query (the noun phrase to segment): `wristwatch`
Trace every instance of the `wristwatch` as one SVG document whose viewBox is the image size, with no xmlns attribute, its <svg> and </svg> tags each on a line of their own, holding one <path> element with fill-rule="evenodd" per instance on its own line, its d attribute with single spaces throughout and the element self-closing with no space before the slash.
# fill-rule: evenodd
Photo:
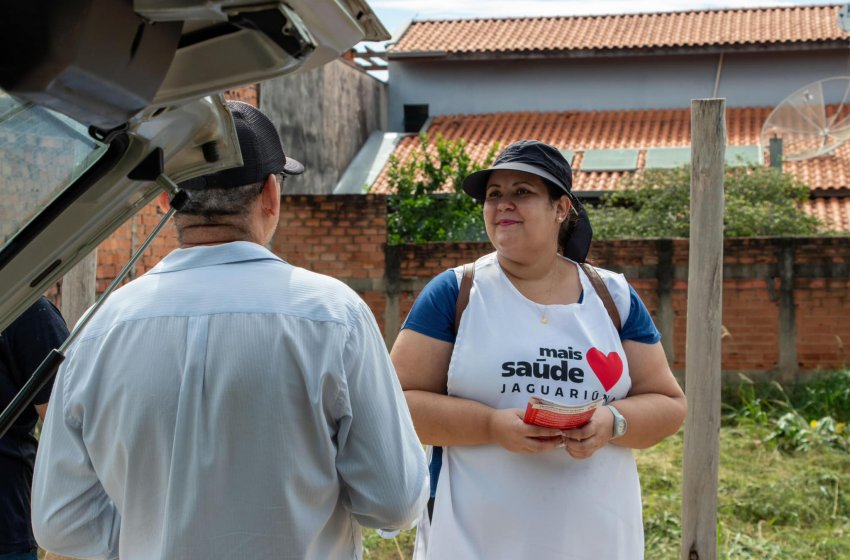
<svg viewBox="0 0 850 560">
<path fill-rule="evenodd" d="M 607 407 L 612 413 L 614 417 L 613 430 L 613 434 L 612 439 L 620 437 L 626 434 L 628 425 L 625 417 L 612 405 L 606 405 Z"/>
</svg>

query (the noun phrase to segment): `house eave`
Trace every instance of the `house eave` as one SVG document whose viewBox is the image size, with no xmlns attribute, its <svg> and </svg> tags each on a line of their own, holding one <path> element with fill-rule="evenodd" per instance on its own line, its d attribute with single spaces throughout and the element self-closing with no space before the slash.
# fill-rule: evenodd
<svg viewBox="0 0 850 560">
<path fill-rule="evenodd" d="M 461 52 L 450 52 L 443 50 L 387 52 L 387 58 L 391 61 L 421 60 L 460 61 L 498 61 L 551 59 L 555 60 L 596 58 L 653 57 L 664 56 L 737 54 L 754 53 L 777 53 L 823 51 L 847 49 L 847 42 L 839 39 L 829 41 L 769 43 L 734 45 L 718 45 L 645 48 L 597 49 L 572 49 L 537 51 Z"/>
</svg>

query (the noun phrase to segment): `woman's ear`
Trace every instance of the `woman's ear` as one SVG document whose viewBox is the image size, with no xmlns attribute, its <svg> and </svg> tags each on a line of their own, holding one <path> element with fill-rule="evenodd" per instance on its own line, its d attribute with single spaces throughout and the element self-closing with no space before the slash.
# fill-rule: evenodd
<svg viewBox="0 0 850 560">
<path fill-rule="evenodd" d="M 570 210 L 572 205 L 570 200 L 567 195 L 562 195 L 558 201 L 557 206 L 557 218 L 559 222 L 562 222 L 568 218 Z"/>
</svg>

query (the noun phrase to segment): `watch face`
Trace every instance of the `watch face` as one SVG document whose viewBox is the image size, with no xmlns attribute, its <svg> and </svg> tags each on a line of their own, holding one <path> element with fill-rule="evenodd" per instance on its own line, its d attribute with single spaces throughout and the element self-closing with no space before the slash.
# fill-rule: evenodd
<svg viewBox="0 0 850 560">
<path fill-rule="evenodd" d="M 619 437 L 625 434 L 627 430 L 627 422 L 625 418 L 614 406 L 608 405 L 609 410 L 611 411 L 614 417 L 613 427 L 613 433 L 612 437 L 615 438 Z"/>
<path fill-rule="evenodd" d="M 617 419 L 615 423 L 615 434 L 616 436 L 620 436 L 624 435 L 625 431 L 625 421 L 622 419 Z"/>
</svg>

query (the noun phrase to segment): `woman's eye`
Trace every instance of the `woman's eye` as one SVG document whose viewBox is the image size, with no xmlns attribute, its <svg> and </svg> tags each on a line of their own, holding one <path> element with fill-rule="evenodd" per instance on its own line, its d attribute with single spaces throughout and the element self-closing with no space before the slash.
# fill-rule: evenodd
<svg viewBox="0 0 850 560">
<path fill-rule="evenodd" d="M 500 192 L 496 191 L 491 191 L 485 196 L 488 198 L 496 198 L 500 196 Z"/>
</svg>

